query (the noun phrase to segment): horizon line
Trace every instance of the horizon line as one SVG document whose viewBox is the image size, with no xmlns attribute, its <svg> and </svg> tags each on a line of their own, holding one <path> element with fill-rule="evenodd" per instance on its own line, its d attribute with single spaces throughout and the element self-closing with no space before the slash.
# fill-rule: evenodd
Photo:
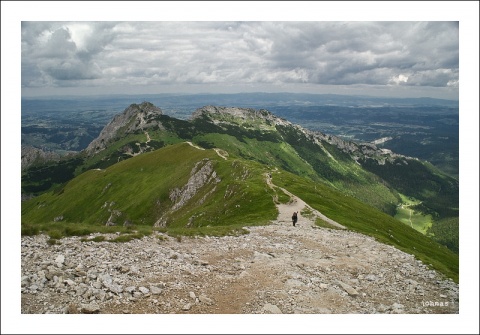
<svg viewBox="0 0 480 335">
<path fill-rule="evenodd" d="M 100 97 L 123 96 L 188 96 L 211 95 L 241 95 L 262 94 L 275 95 L 288 94 L 299 95 L 322 96 L 334 96 L 357 97 L 381 99 L 417 100 L 422 99 L 426 99 L 450 101 L 459 102 L 459 99 L 436 98 L 427 96 L 419 97 L 404 97 L 386 96 L 362 94 L 350 94 L 328 93 L 316 93 L 304 92 L 306 93 L 288 91 L 278 92 L 272 92 L 259 91 L 255 92 L 240 92 L 232 93 L 198 92 L 193 93 L 191 92 L 186 93 L 184 92 L 158 93 L 140 93 L 136 94 L 130 93 L 117 93 L 95 94 L 66 94 L 32 95 L 21 96 L 21 99 L 38 99 L 59 98 L 63 97 L 66 98 L 73 97 L 77 98 Z"/>
</svg>

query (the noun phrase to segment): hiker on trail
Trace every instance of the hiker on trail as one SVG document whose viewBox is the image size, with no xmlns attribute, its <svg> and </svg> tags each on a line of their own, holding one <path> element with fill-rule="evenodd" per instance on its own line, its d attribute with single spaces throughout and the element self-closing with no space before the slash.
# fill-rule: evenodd
<svg viewBox="0 0 480 335">
<path fill-rule="evenodd" d="M 292 216 L 293 226 L 295 226 L 298 219 L 297 212 L 294 212 Z"/>
</svg>

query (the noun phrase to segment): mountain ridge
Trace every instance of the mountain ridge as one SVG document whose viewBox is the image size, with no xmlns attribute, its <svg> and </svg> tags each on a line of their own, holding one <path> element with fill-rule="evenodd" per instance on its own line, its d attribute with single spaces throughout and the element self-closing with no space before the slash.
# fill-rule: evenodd
<svg viewBox="0 0 480 335">
<path fill-rule="evenodd" d="M 104 129 L 99 137 L 92 142 L 98 144 L 95 152 L 87 151 L 79 166 L 71 165 L 76 168 L 65 181 L 91 169 L 104 169 L 129 158 L 180 142 L 191 142 L 203 148 L 221 150 L 231 158 L 238 158 L 256 161 L 270 168 L 280 168 L 315 182 L 321 182 L 358 199 L 392 216 L 401 202 L 399 191 L 407 196 L 420 199 L 425 211 L 435 213 L 441 217 L 458 216 L 458 183 L 445 177 L 418 160 L 377 148 L 374 144 L 359 144 L 342 140 L 334 136 L 308 130 L 277 117 L 264 109 L 258 110 L 250 108 L 207 106 L 197 109 L 190 120 L 179 120 L 165 115 L 152 104 L 145 102 L 140 105 L 132 104 L 119 116 L 114 118 Z M 438 187 L 448 191 L 447 195 L 435 193 Z M 409 184 L 410 175 L 419 177 Z M 389 171 L 396 171 L 392 175 Z"/>
<path fill-rule="evenodd" d="M 214 124 L 220 125 L 229 122 L 229 118 L 224 116 L 231 116 L 237 125 L 255 127 L 251 124 L 257 120 L 263 120 L 267 125 L 256 125 L 259 130 L 270 130 L 269 126 L 282 126 L 295 128 L 310 138 L 321 147 L 320 141 L 326 141 L 330 144 L 334 145 L 341 149 L 346 153 L 353 154 L 355 160 L 361 158 L 355 155 L 355 153 L 360 153 L 364 155 L 380 157 L 384 157 L 384 161 L 389 158 L 399 158 L 418 159 L 416 158 L 394 153 L 390 150 L 382 148 L 378 148 L 374 143 L 368 142 L 354 142 L 344 140 L 337 136 L 327 134 L 317 131 L 312 131 L 277 116 L 265 109 L 258 110 L 253 108 L 225 107 L 213 106 L 205 106 L 196 110 L 192 115 L 190 120 L 195 120 L 204 117 L 210 118 Z"/>
</svg>

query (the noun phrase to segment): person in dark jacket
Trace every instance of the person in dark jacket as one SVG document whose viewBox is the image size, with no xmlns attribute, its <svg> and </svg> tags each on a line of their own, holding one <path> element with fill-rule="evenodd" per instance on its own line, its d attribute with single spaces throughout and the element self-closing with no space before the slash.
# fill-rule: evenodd
<svg viewBox="0 0 480 335">
<path fill-rule="evenodd" d="M 292 216 L 293 226 L 295 226 L 297 222 L 298 219 L 297 212 L 294 212 Z"/>
</svg>

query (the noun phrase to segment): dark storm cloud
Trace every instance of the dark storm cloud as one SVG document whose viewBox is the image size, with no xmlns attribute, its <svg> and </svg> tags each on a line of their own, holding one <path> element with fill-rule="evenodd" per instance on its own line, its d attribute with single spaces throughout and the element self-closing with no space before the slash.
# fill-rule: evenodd
<svg viewBox="0 0 480 335">
<path fill-rule="evenodd" d="M 459 49 L 458 22 L 214 22 L 23 22 L 22 27 L 22 87 L 50 85 L 55 86 L 70 86 L 161 85 L 206 84 L 227 85 L 304 83 L 315 85 L 356 85 L 458 87 Z"/>
</svg>

